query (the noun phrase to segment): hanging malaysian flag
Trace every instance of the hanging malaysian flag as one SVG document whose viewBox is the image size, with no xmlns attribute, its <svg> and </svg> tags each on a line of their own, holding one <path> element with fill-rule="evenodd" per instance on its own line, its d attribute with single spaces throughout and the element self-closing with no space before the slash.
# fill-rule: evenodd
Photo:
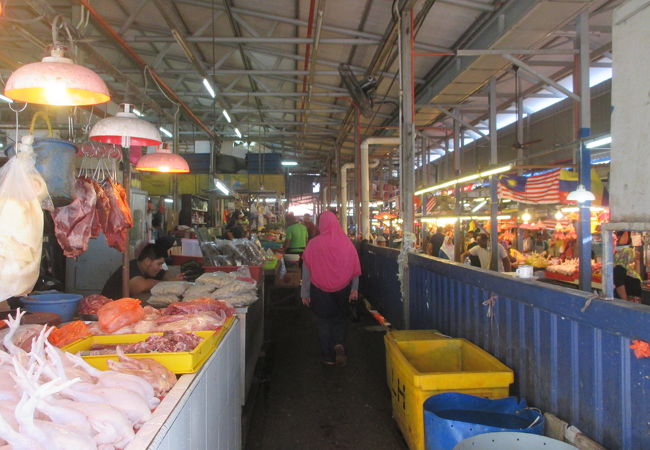
<svg viewBox="0 0 650 450">
<path fill-rule="evenodd" d="M 560 186 L 560 169 L 555 169 L 547 172 L 530 176 L 521 176 L 507 175 L 499 177 L 498 190 L 498 194 L 499 198 L 511 199 L 518 202 L 534 204 L 549 204 L 560 203 L 561 199 Z"/>
</svg>

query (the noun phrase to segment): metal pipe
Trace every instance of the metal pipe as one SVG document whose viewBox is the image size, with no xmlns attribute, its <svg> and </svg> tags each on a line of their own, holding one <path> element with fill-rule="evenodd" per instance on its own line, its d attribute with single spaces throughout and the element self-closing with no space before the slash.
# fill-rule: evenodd
<svg viewBox="0 0 650 450">
<path fill-rule="evenodd" d="M 369 161 L 369 145 L 400 145 L 401 141 L 400 137 L 370 137 L 362 141 L 361 146 L 360 160 L 361 172 L 361 231 L 362 239 L 369 239 L 370 224 L 369 213 L 369 172 L 370 168 Z"/>
<path fill-rule="evenodd" d="M 347 174 L 347 170 L 351 169 L 355 167 L 355 163 L 346 163 L 341 166 L 340 173 L 340 192 L 339 199 L 341 204 L 340 215 L 340 220 L 343 231 L 347 234 L 348 232 L 348 205 Z"/>
<path fill-rule="evenodd" d="M 589 44 L 589 12 L 583 12 L 578 16 L 577 25 L 578 44 L 580 52 L 578 57 L 579 61 L 579 72 L 580 88 L 579 92 L 581 101 L 580 108 L 580 125 L 578 136 L 580 140 L 579 147 L 579 181 L 589 192 L 591 188 L 591 153 L 586 147 L 584 139 L 588 137 L 591 133 L 590 95 L 589 76 L 590 51 Z M 590 291 L 592 286 L 591 279 L 592 272 L 591 265 L 592 242 L 591 227 L 591 213 L 590 208 L 591 202 L 587 201 L 579 204 L 580 208 L 579 215 L 579 286 L 581 290 Z"/>
<path fill-rule="evenodd" d="M 268 37 L 225 37 L 191 36 L 186 38 L 187 42 L 200 43 L 228 43 L 245 44 L 252 43 L 275 44 L 312 44 L 312 38 L 290 38 Z M 326 45 L 378 45 L 381 41 L 374 39 L 358 39 L 336 38 L 322 38 L 319 44 Z M 175 42 L 174 37 L 162 36 L 132 36 L 124 39 L 126 42 Z M 78 0 L 81 2 L 87 2 L 87 0 Z"/>
<path fill-rule="evenodd" d="M 490 217 L 491 231 L 490 235 L 491 249 L 491 266 L 494 270 L 498 270 L 499 255 L 498 238 L 498 223 L 497 219 L 498 209 L 498 194 L 497 189 L 498 175 L 493 175 L 490 180 Z M 490 164 L 493 168 L 498 162 L 497 127 L 497 114 L 496 77 L 491 77 L 489 83 L 489 131 L 490 153 Z"/>
</svg>

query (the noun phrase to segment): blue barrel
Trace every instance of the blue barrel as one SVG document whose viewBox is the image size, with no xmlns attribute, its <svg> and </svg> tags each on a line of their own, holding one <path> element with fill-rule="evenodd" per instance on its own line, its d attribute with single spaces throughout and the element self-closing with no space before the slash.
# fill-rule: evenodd
<svg viewBox="0 0 650 450">
<path fill-rule="evenodd" d="M 495 432 L 519 432 L 542 435 L 544 428 L 544 419 L 542 414 L 539 410 L 526 408 L 525 399 L 518 402 L 515 396 L 501 399 L 489 399 L 461 393 L 443 393 L 428 398 L 424 404 L 424 421 L 426 450 L 451 450 L 460 442 L 465 439 L 479 434 Z"/>
<path fill-rule="evenodd" d="M 45 181 L 54 206 L 59 207 L 67 205 L 73 200 L 74 194 L 75 173 L 74 172 L 74 159 L 77 152 L 77 147 L 71 142 L 55 138 L 35 138 L 33 146 L 35 157 L 35 164 L 37 169 Z M 15 155 L 14 145 L 8 146 L 5 152 L 9 158 Z"/>
</svg>

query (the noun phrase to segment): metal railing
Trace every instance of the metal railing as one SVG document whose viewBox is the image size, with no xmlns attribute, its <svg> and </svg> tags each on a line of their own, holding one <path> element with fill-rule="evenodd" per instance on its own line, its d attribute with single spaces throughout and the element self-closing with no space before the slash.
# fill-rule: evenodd
<svg viewBox="0 0 650 450">
<path fill-rule="evenodd" d="M 436 329 L 446 334 L 470 340 L 498 358 L 515 371 L 514 394 L 526 399 L 529 404 L 554 414 L 579 428 L 586 434 L 609 448 L 635 449 L 650 448 L 650 358 L 637 359 L 630 347 L 632 339 L 650 340 L 650 307 L 622 301 L 606 301 L 592 297 L 587 293 L 540 282 L 516 279 L 510 276 L 430 257 L 413 254 L 409 256 L 411 329 Z M 367 246 L 362 253 L 365 293 L 382 313 L 395 324 L 401 323 L 401 303 L 397 278 L 397 251 Z"/>
</svg>

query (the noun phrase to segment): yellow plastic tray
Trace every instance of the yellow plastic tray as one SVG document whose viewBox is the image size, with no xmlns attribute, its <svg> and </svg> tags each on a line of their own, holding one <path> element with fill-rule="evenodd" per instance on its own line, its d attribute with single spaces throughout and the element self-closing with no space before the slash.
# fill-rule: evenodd
<svg viewBox="0 0 650 450">
<path fill-rule="evenodd" d="M 237 317 L 229 317 L 221 329 L 216 331 L 200 331 L 192 332 L 203 339 L 195 349 L 189 352 L 143 353 L 126 354 L 134 359 L 149 358 L 154 359 L 176 374 L 194 373 L 200 369 L 204 363 L 217 347 L 233 324 Z M 126 344 L 144 341 L 153 334 L 161 335 L 164 333 L 148 333 L 144 334 L 100 335 L 87 337 L 65 346 L 62 350 L 72 353 L 76 353 L 89 350 L 95 344 Z M 92 366 L 100 370 L 109 370 L 107 360 L 118 360 L 118 355 L 96 355 L 94 356 L 83 356 L 84 360 Z"/>
</svg>

